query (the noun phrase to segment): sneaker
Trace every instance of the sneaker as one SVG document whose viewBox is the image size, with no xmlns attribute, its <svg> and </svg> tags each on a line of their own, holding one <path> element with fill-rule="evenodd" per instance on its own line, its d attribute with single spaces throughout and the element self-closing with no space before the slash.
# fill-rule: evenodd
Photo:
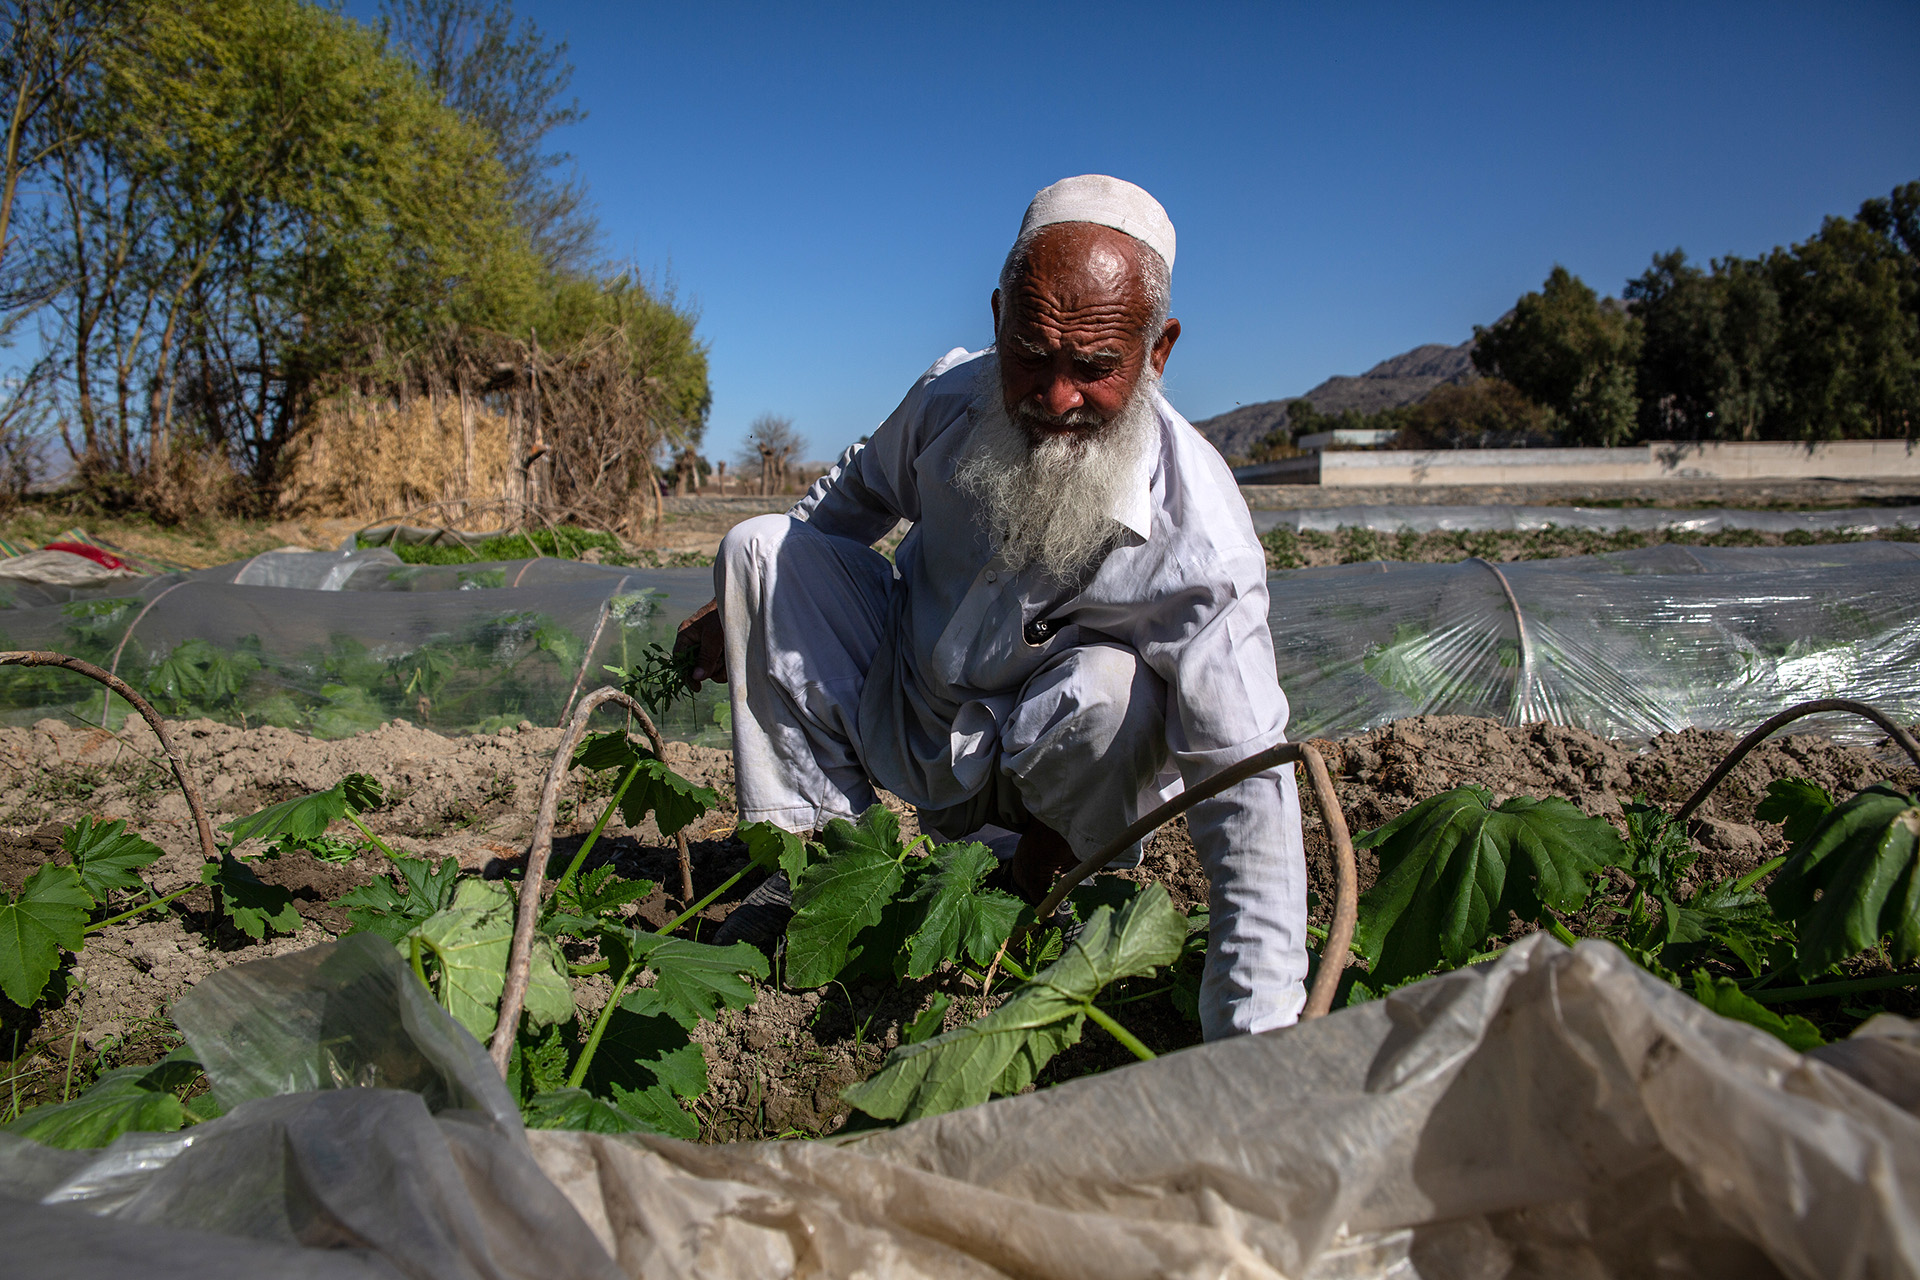
<svg viewBox="0 0 1920 1280">
<path fill-rule="evenodd" d="M 714 944 L 723 946 L 743 942 L 768 951 L 779 942 L 793 914 L 791 886 L 785 872 L 775 872 L 743 898 L 723 922 L 714 936 Z"/>
</svg>

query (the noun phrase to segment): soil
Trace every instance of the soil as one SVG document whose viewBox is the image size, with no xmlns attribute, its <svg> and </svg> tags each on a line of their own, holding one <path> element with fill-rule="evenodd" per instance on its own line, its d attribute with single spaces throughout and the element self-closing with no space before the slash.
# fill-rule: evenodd
<svg viewBox="0 0 1920 1280">
<path fill-rule="evenodd" d="M 498 734 L 449 739 L 399 720 L 354 739 L 324 742 L 287 730 L 187 721 L 170 726 L 217 824 L 285 798 L 329 786 L 350 770 L 373 774 L 389 799 L 367 822 L 400 852 L 456 858 L 465 869 L 496 878 L 521 866 L 536 803 L 559 731 L 527 725 Z M 71 1052 L 78 1083 L 111 1066 L 155 1060 L 180 1042 L 165 1016 L 169 1004 L 214 968 L 315 945 L 345 926 L 334 898 L 386 871 L 376 852 L 333 863 L 299 851 L 253 862 L 261 878 L 291 889 L 303 920 L 299 932 L 256 942 L 214 918 L 203 890 L 161 912 L 98 932 L 33 1011 L 0 1002 L 0 1048 L 22 1106 L 60 1097 Z M 1732 734 L 1691 731 L 1632 745 L 1553 725 L 1513 727 L 1474 717 L 1420 717 L 1317 746 L 1327 760 L 1348 825 L 1356 832 L 1378 826 L 1417 802 L 1466 781 L 1480 784 L 1501 800 L 1518 794 L 1563 796 L 1590 814 L 1615 820 L 1637 794 L 1672 807 L 1687 798 L 1736 741 Z M 840 1090 L 871 1073 L 937 993 L 951 997 L 945 1025 L 959 1026 L 998 1002 L 951 968 L 919 982 L 792 991 L 766 986 L 755 1005 L 700 1028 L 712 1085 L 695 1106 L 709 1141 L 834 1132 L 848 1121 Z M 187 810 L 151 732 L 137 722 L 118 734 L 49 721 L 0 735 L 0 881 L 10 893 L 41 863 L 61 860 L 59 828 L 83 814 L 122 819 L 166 852 L 146 876 L 162 894 L 199 880 L 200 855 Z M 1694 875 L 1719 880 L 1786 850 L 1778 828 L 1754 815 L 1771 779 L 1801 775 L 1843 795 L 1883 778 L 1920 790 L 1920 772 L 1890 750 L 1843 745 L 1817 736 L 1781 736 L 1748 755 L 1700 809 L 1691 829 L 1702 853 Z M 705 894 L 747 863 L 744 848 L 731 837 L 732 760 L 728 752 L 669 743 L 668 760 L 678 772 L 719 792 L 724 805 L 689 831 L 695 894 Z M 649 823 L 627 832 L 615 820 L 593 858 L 660 887 L 632 909 L 636 919 L 658 927 L 681 909 L 677 852 Z M 1126 983 L 1102 1002 L 1152 1049 L 1164 1052 L 1199 1042 L 1198 1027 L 1175 1008 L 1164 979 Z M 1163 882 L 1181 909 L 1206 903 L 1207 881 L 1182 819 L 1153 836 L 1132 879 Z M 1041 1075 L 1040 1086 L 1132 1061 L 1116 1041 L 1092 1026 Z M 566 792 L 554 853 L 556 873 L 577 850 L 606 784 L 578 773 Z M 1316 923 L 1330 915 L 1332 882 L 1325 826 L 1303 787 L 1304 820 Z M 701 933 L 715 927 L 758 879 L 751 874 L 702 914 Z M 583 1008 L 606 999 L 605 982 L 580 989 Z M 1376 871 L 1371 853 L 1359 851 L 1362 889 Z M 911 835 L 914 815 L 888 797 Z"/>
</svg>

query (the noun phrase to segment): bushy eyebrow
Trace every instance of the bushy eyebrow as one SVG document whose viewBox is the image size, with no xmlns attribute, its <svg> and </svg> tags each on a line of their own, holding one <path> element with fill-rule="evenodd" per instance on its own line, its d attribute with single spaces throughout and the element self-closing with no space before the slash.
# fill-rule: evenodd
<svg viewBox="0 0 1920 1280">
<path fill-rule="evenodd" d="M 1124 362 L 1124 353 L 1110 348 L 1103 347 L 1090 351 L 1073 353 L 1075 359 L 1099 364 L 1116 365 Z M 1046 349 L 1022 335 L 1016 333 L 1010 335 L 1012 344 L 1031 356 L 1044 357 L 1050 354 Z"/>
</svg>

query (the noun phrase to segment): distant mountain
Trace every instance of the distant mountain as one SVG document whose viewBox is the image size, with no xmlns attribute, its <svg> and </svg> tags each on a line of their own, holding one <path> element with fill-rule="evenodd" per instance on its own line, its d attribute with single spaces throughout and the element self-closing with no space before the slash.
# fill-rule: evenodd
<svg viewBox="0 0 1920 1280">
<path fill-rule="evenodd" d="M 1365 414 L 1418 402 L 1440 385 L 1466 383 L 1478 376 L 1470 360 L 1473 341 L 1458 345 L 1426 344 L 1386 360 L 1357 376 L 1335 375 L 1300 396 L 1246 405 L 1193 424 L 1228 459 L 1244 459 L 1264 436 L 1287 422 L 1287 400 L 1307 399 L 1322 413 L 1339 413 L 1351 409 Z"/>
</svg>

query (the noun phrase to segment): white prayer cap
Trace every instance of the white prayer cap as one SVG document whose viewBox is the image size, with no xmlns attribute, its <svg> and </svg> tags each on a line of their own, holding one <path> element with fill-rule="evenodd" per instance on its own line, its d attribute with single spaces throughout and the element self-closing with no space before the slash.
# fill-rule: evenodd
<svg viewBox="0 0 1920 1280">
<path fill-rule="evenodd" d="M 1072 222 L 1092 223 L 1120 230 L 1157 251 L 1170 271 L 1175 257 L 1175 230 L 1163 207 L 1149 193 L 1137 185 L 1105 175 L 1091 174 L 1065 178 L 1038 192 L 1026 211 L 1020 235 L 1049 225 Z"/>
</svg>

